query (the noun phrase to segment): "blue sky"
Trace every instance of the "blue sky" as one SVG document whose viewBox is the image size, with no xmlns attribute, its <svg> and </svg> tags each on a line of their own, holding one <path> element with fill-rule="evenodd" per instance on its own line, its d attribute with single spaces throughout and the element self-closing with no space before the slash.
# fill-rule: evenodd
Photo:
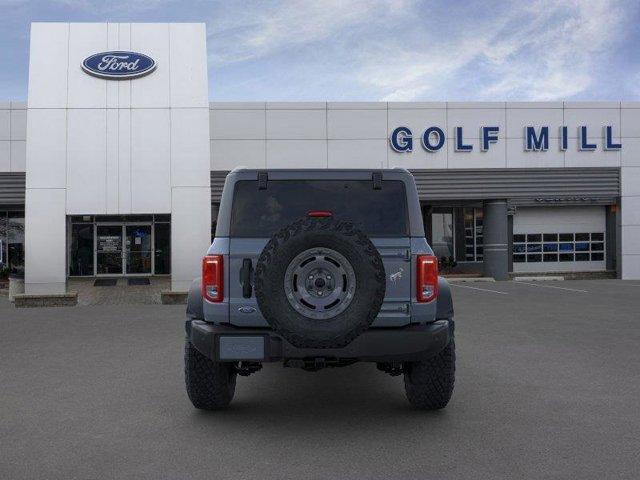
<svg viewBox="0 0 640 480">
<path fill-rule="evenodd" d="M 58 0 L 50 1 L 0 0 L 0 99 L 26 100 L 28 65 L 29 22 L 36 21 L 199 21 L 207 23 L 210 94 L 211 101 L 296 101 L 317 100 L 352 101 L 385 100 L 410 101 L 479 100 L 640 100 L 640 2 L 636 0 L 491 1 L 331 0 L 303 1 L 193 1 L 151 0 L 125 1 Z"/>
</svg>

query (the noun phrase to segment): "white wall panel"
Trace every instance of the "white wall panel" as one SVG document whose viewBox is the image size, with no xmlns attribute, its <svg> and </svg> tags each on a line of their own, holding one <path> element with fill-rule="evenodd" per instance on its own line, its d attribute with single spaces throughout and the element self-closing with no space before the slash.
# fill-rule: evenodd
<svg viewBox="0 0 640 480">
<path fill-rule="evenodd" d="M 118 205 L 119 213 L 124 214 L 132 213 L 131 168 L 131 110 L 127 109 L 120 109 L 118 112 Z"/>
<path fill-rule="evenodd" d="M 26 148 L 27 164 L 27 171 L 26 182 L 27 188 L 66 188 L 67 121 L 66 117 L 67 111 L 63 109 L 30 109 L 27 117 L 28 127 L 28 139 Z"/>
<path fill-rule="evenodd" d="M 326 110 L 304 110 L 267 110 L 266 115 L 266 127 L 267 139 L 326 139 Z"/>
<path fill-rule="evenodd" d="M 640 225 L 640 196 L 625 196 L 623 200 L 621 208 L 621 225 L 626 226 Z"/>
<path fill-rule="evenodd" d="M 131 107 L 136 108 L 166 108 L 170 106 L 170 80 L 169 25 L 165 23 L 132 23 L 131 28 L 131 50 L 148 55 L 156 61 L 157 66 L 155 71 L 145 76 L 131 81 Z M 191 84 L 184 84 L 182 88 L 190 88 Z"/>
<path fill-rule="evenodd" d="M 529 126 L 536 127 L 536 132 L 542 126 L 549 126 L 549 138 L 558 138 L 560 134 L 560 128 L 563 124 L 563 112 L 562 108 L 545 109 L 539 108 L 507 108 L 506 113 L 506 133 L 507 138 L 524 138 L 524 127 Z"/>
<path fill-rule="evenodd" d="M 327 111 L 328 139 L 385 139 L 387 136 L 387 110 L 381 110 L 372 109 L 364 110 L 352 110 L 335 109 Z"/>
<path fill-rule="evenodd" d="M 26 141 L 11 141 L 11 172 L 26 172 Z"/>
<path fill-rule="evenodd" d="M 24 109 L 11 109 L 11 140 L 26 140 L 26 125 L 27 111 Z"/>
<path fill-rule="evenodd" d="M 266 168 L 266 144 L 265 140 L 211 140 L 211 170 L 229 170 L 241 166 L 249 168 Z"/>
<path fill-rule="evenodd" d="M 447 143 L 437 152 L 426 152 L 418 143 L 417 147 L 415 144 L 412 152 L 396 152 L 389 148 L 388 153 L 388 162 L 389 168 L 398 167 L 410 169 L 443 169 L 447 168 Z"/>
<path fill-rule="evenodd" d="M 131 108 L 131 80 L 119 80 L 121 81 L 115 82 L 118 88 L 118 103 L 120 108 Z M 121 50 L 127 51 L 131 50 L 131 23 L 118 23 L 118 49 Z"/>
<path fill-rule="evenodd" d="M 464 142 L 473 146 L 472 152 L 456 152 L 454 148 L 455 142 L 453 139 L 447 142 L 448 154 L 448 168 L 506 168 L 506 158 L 505 139 L 500 135 L 498 142 L 490 145 L 488 151 L 480 151 L 480 138 L 465 138 Z"/>
<path fill-rule="evenodd" d="M 621 108 L 621 131 L 616 132 L 622 135 L 622 137 L 629 137 L 640 138 L 640 108 Z"/>
<path fill-rule="evenodd" d="M 507 148 L 506 156 L 508 168 L 559 168 L 564 167 L 564 152 L 559 150 L 559 140 L 556 138 L 550 138 L 549 143 L 549 150 L 540 152 L 524 150 L 524 138 L 506 138 Z"/>
<path fill-rule="evenodd" d="M 69 30 L 69 23 L 32 23 L 30 37 L 29 77 L 28 96 L 29 108 L 67 108 L 67 79 L 69 40 L 68 36 Z"/>
<path fill-rule="evenodd" d="M 621 228 L 621 233 L 623 249 L 623 254 L 630 255 L 640 255 L 640 225 L 623 225 Z"/>
<path fill-rule="evenodd" d="M 171 184 L 170 131 L 170 109 L 133 109 L 131 116 L 131 175 L 132 213 L 171 213 Z"/>
<path fill-rule="evenodd" d="M 266 139 L 266 114 L 264 109 L 260 110 L 250 110 L 227 109 L 223 110 L 210 110 L 210 139 Z"/>
<path fill-rule="evenodd" d="M 106 109 L 69 109 L 68 114 L 67 173 L 67 213 L 72 214 L 106 214 L 106 192 L 107 174 L 106 166 L 107 142 Z"/>
<path fill-rule="evenodd" d="M 11 172 L 11 142 L 6 140 L 0 140 L 0 172 Z"/>
<path fill-rule="evenodd" d="M 117 81 L 107 81 L 105 86 L 106 88 L 106 104 L 107 108 L 119 108 L 119 87 Z M 119 23 L 107 23 L 107 51 L 120 50 L 119 42 Z"/>
<path fill-rule="evenodd" d="M 602 146 L 603 134 L 603 126 L 612 126 L 614 136 L 620 136 L 621 132 L 620 124 L 620 108 L 565 108 L 564 113 L 564 123 L 568 128 L 568 134 L 569 138 L 578 138 L 578 128 L 586 125 L 589 137 L 600 138 L 598 144 Z"/>
<path fill-rule="evenodd" d="M 635 166 L 640 167 L 640 138 L 622 138 L 622 144 L 623 142 L 621 153 L 621 166 Z"/>
<path fill-rule="evenodd" d="M 307 168 L 327 168 L 327 140 L 267 140 L 266 145 L 266 164 L 267 168 L 299 168 L 303 165 Z"/>
<path fill-rule="evenodd" d="M 375 168 L 373 169 L 387 168 L 386 139 L 377 140 L 329 140 L 328 145 L 328 168 Z"/>
<path fill-rule="evenodd" d="M 602 148 L 602 138 L 588 138 L 589 143 L 598 143 L 598 148 L 594 151 L 581 151 L 571 144 L 576 140 L 569 139 L 569 147 L 565 153 L 565 167 L 604 167 L 608 166 L 615 167 L 620 166 L 620 160 L 621 158 L 620 151 L 604 151 Z M 617 142 L 620 139 L 613 139 Z"/>
<path fill-rule="evenodd" d="M 181 24 L 169 24 L 170 36 L 170 101 L 172 107 L 201 107 L 208 108 L 208 87 L 206 38 L 205 25 L 201 23 L 195 24 Z"/>
<path fill-rule="evenodd" d="M 25 247 L 25 290 L 27 294 L 54 293 L 64 293 L 66 288 L 66 254 L 65 189 L 30 189 L 26 190 Z"/>
<path fill-rule="evenodd" d="M 119 131 L 119 113 L 117 109 L 106 109 L 106 146 L 105 169 L 105 209 L 106 213 L 111 214 L 115 214 L 119 213 L 119 193 L 118 189 L 119 181 L 119 160 L 118 156 L 119 150 L 119 141 L 118 137 Z"/>
<path fill-rule="evenodd" d="M 468 108 L 448 108 L 448 123 L 449 127 L 448 138 L 454 138 L 454 127 L 463 127 L 463 134 L 465 138 L 479 138 L 480 132 L 480 127 L 498 126 L 500 130 L 497 137 L 502 141 L 505 136 L 506 117 L 504 108 L 480 108 L 476 109 Z"/>
<path fill-rule="evenodd" d="M 89 75 L 82 70 L 81 65 L 84 59 L 93 54 L 108 51 L 107 36 L 107 25 L 96 23 L 71 23 L 69 29 L 69 51 L 68 80 L 68 108 L 106 108 L 106 87 L 107 81 Z"/>
<path fill-rule="evenodd" d="M 201 259 L 205 255 L 210 244 L 211 228 L 211 218 L 210 187 L 177 187 L 172 189 L 172 223 L 171 234 L 172 256 L 172 291 L 188 291 L 192 281 L 201 271 Z"/>
<path fill-rule="evenodd" d="M 624 196 L 640 196 L 640 167 L 626 167 L 621 169 L 621 194 L 624 198 Z"/>
<path fill-rule="evenodd" d="M 210 186 L 209 120 L 209 108 L 194 108 L 184 109 L 172 108 L 171 113 L 171 183 L 173 187 L 180 186 Z"/>
<path fill-rule="evenodd" d="M 640 255 L 622 254 L 621 256 L 622 260 L 621 271 L 621 278 L 625 280 L 635 280 L 640 279 Z"/>
<path fill-rule="evenodd" d="M 0 141 L 7 140 L 11 140 L 11 110 L 7 109 L 0 109 Z"/>
</svg>

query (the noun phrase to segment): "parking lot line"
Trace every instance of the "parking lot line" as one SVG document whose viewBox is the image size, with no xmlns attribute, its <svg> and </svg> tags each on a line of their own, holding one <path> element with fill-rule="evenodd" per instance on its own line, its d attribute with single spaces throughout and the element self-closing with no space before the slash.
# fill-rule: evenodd
<svg viewBox="0 0 640 480">
<path fill-rule="evenodd" d="M 497 294 L 508 295 L 508 293 L 506 292 L 499 291 L 481 288 L 464 285 L 461 285 L 457 283 L 451 283 L 448 285 L 463 288 L 465 288 L 482 291 L 495 293 Z"/>
<path fill-rule="evenodd" d="M 560 287 L 556 286 L 533 283 L 518 281 L 516 281 L 512 283 L 526 285 L 543 288 L 549 288 L 570 291 L 584 293 L 590 293 L 586 290 L 579 289 L 575 289 L 564 287 Z"/>
</svg>

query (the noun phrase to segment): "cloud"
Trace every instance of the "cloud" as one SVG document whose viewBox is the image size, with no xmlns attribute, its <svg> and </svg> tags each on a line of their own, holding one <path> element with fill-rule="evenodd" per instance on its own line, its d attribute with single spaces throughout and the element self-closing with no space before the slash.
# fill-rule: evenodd
<svg viewBox="0 0 640 480">
<path fill-rule="evenodd" d="M 403 51 L 385 72 L 377 69 L 379 63 L 374 56 L 369 65 L 364 65 L 360 79 L 362 83 L 380 91 L 384 100 L 412 100 L 444 91 L 453 92 L 446 86 L 455 83 L 473 87 L 473 96 L 478 99 L 512 99 L 545 100 L 568 98 L 584 92 L 593 84 L 596 66 L 607 55 L 606 48 L 615 43 L 623 30 L 624 11 L 613 2 L 605 0 L 564 2 L 539 1 L 529 3 L 525 9 L 507 5 L 500 9 L 503 14 L 490 18 L 483 23 L 475 19 L 460 27 L 468 32 L 449 39 L 440 40 L 425 33 L 425 43 L 430 45 L 429 51 L 421 55 L 419 50 Z"/>
<path fill-rule="evenodd" d="M 407 4 L 412 3 L 407 0 L 354 0 L 346 2 L 342 0 L 305 1 L 299 0 L 281 2 L 277 1 L 252 3 L 240 9 L 227 9 L 217 12 L 208 25 L 210 44 L 213 48 L 209 59 L 217 66 L 231 64 L 261 58 L 279 51 L 328 40 L 346 30 L 379 22 L 383 19 L 399 15 Z"/>
<path fill-rule="evenodd" d="M 216 69 L 260 64 L 259 72 L 268 76 L 269 60 L 281 56 L 290 57 L 292 67 L 304 78 L 305 71 L 309 82 L 317 86 L 319 73 L 326 84 L 346 87 L 351 92 L 365 92 L 369 98 L 387 101 L 424 99 L 533 100 L 563 99 L 579 96 L 593 88 L 602 67 L 607 61 L 607 50 L 620 41 L 633 8 L 614 0 L 535 0 L 528 2 L 435 2 L 369 0 L 308 2 L 309 1 L 270 2 L 218 14 L 209 24 L 210 64 Z M 283 68 L 281 59 L 276 66 Z"/>
</svg>

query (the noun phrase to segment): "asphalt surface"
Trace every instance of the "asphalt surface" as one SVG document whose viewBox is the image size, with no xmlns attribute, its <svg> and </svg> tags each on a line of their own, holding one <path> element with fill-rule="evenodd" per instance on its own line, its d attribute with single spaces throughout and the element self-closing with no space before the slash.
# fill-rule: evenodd
<svg viewBox="0 0 640 480">
<path fill-rule="evenodd" d="M 121 306 L 15 310 L 0 296 L 0 479 L 180 479 L 184 478 L 231 479 L 393 479 L 397 478 L 514 479 L 518 478 L 635 479 L 640 475 L 640 283 L 599 280 L 532 284 L 502 283 L 464 283 L 453 287 L 456 312 L 458 367 L 455 394 L 447 409 L 434 413 L 415 411 L 405 402 L 401 377 L 387 377 L 369 363 L 312 373 L 270 365 L 254 376 L 239 379 L 235 401 L 227 411 L 207 413 L 193 409 L 184 392 L 182 367 L 183 306 Z"/>
</svg>

